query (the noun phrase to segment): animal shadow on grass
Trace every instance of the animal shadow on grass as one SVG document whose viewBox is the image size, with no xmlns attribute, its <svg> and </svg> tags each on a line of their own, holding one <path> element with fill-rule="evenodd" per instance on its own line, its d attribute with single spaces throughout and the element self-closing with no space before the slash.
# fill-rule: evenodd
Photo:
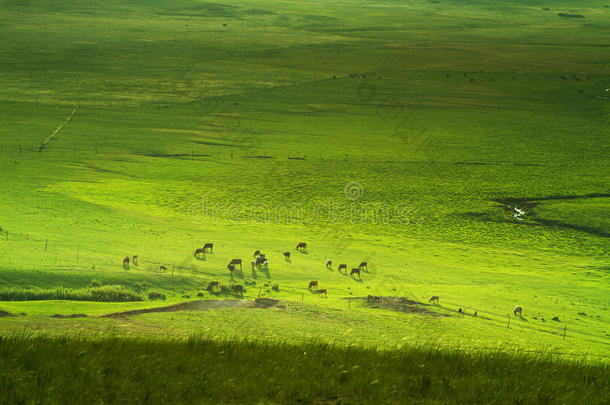
<svg viewBox="0 0 610 405">
<path fill-rule="evenodd" d="M 203 256 L 195 256 L 195 259 L 199 261 L 206 261 L 206 257 L 205 255 Z"/>
<path fill-rule="evenodd" d="M 362 283 L 363 282 L 361 278 L 356 277 L 352 275 L 350 276 L 354 281 Z"/>
<path fill-rule="evenodd" d="M 268 267 L 263 267 L 261 270 L 265 275 L 267 279 L 270 279 L 271 277 Z"/>
<path fill-rule="evenodd" d="M 235 269 L 233 273 L 234 273 L 236 277 L 240 278 L 244 278 L 244 275 L 242 270 L 240 269 Z"/>
<path fill-rule="evenodd" d="M 258 274 L 256 270 L 254 269 L 252 269 L 251 276 L 251 278 L 256 279 L 258 279 Z"/>
</svg>

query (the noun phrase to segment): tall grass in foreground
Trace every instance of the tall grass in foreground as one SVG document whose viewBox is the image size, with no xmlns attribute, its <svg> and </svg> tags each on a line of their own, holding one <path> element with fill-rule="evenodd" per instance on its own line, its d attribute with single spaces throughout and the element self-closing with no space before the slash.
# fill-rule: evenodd
<svg viewBox="0 0 610 405">
<path fill-rule="evenodd" d="M 575 403 L 602 404 L 610 398 L 610 371 L 608 365 L 565 362 L 543 357 L 501 354 L 467 354 L 445 351 L 410 349 L 392 352 L 340 347 L 314 342 L 296 346 L 263 344 L 255 342 L 217 342 L 195 338 L 183 341 L 123 338 L 114 337 L 97 340 L 78 338 L 18 337 L 0 337 L 0 403 L 242 403 L 414 403 Z"/>
<path fill-rule="evenodd" d="M 41 300 L 67 300 L 86 301 L 109 302 L 143 301 L 143 297 L 140 295 L 128 290 L 121 286 L 114 285 L 112 286 L 105 286 L 77 289 L 64 288 L 60 287 L 46 289 L 40 288 L 32 288 L 10 287 L 0 288 L 0 301 L 18 301 Z"/>
</svg>

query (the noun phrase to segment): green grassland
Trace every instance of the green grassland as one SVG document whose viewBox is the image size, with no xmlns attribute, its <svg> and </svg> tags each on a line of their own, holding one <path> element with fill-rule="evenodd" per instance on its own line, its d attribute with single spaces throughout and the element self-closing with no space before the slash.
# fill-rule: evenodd
<svg viewBox="0 0 610 405">
<path fill-rule="evenodd" d="M 10 393 L 3 398 L 6 403 L 21 403 L 30 400 L 29 392 L 35 392 L 47 402 L 56 403 L 68 398 L 74 403 L 98 402 L 109 403 L 366 403 L 378 400 L 388 403 L 439 403 L 451 401 L 461 403 L 492 403 L 503 397 L 503 403 L 597 403 L 608 395 L 607 368 L 601 365 L 585 367 L 581 364 L 554 360 L 547 357 L 516 356 L 498 353 L 490 356 L 467 355 L 450 351 L 412 350 L 393 352 L 344 348 L 317 342 L 300 345 L 273 345 L 260 342 L 224 342 L 195 338 L 184 341 L 171 340 L 159 341 L 112 338 L 92 341 L 84 339 L 3 338 L 0 342 L 0 356 L 9 357 L 10 361 L 0 363 L 0 390 Z"/>
<path fill-rule="evenodd" d="M 88 290 L 97 286 L 123 286 L 144 301 L 100 302 L 65 300 L 0 301 L 0 310 L 16 316 L 0 317 L 0 336 L 27 333 L 47 336 L 138 336 L 186 339 L 194 334 L 216 342 L 262 340 L 275 346 L 308 344 L 313 337 L 326 344 L 389 351 L 441 349 L 466 356 L 548 354 L 567 362 L 607 363 L 610 353 L 610 205 L 609 52 L 610 8 L 602 1 L 312 1 L 86 1 L 0 1 L 0 289 L 21 288 Z M 114 317 L 102 315 L 200 300 L 223 300 L 215 307 Z M 362 298 L 369 294 L 417 301 L 415 313 L 390 305 L 371 305 Z M 210 281 L 246 286 L 244 297 L 206 290 Z M 234 298 L 246 304 L 259 296 L 281 300 L 279 306 L 264 309 L 235 305 Z M 252 271 L 249 263 L 256 248 L 269 256 L 269 268 Z M 347 262 L 349 270 L 365 260 L 370 265 L 358 278 L 339 273 L 336 265 Z M 192 253 L 206 242 L 214 242 L 214 251 L 197 260 Z M 72 118 L 43 149 L 40 144 L 79 106 Z M 243 258 L 244 268 L 230 275 L 225 265 L 233 258 Z M 329 292 L 326 297 L 307 290 L 312 279 Z M 123 269 L 123 257 L 138 254 L 139 264 Z M 50 318 L 54 315 L 83 314 L 87 317 L 67 319 Z M 525 308 L 522 319 L 511 314 L 516 304 Z M 301 240 L 309 244 L 306 253 L 293 249 Z M 166 295 L 165 301 L 147 298 L 152 291 Z M 427 304 L 430 295 L 440 295 L 440 305 Z M 585 18 L 562 18 L 557 13 L 580 14 Z M 281 255 L 291 250 L 290 263 Z M 526 212 L 516 218 L 515 207 Z"/>
</svg>

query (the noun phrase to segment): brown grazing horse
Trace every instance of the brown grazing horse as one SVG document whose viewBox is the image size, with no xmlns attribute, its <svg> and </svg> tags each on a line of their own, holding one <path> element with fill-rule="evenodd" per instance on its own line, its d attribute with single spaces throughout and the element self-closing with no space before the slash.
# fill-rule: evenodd
<svg viewBox="0 0 610 405">
<path fill-rule="evenodd" d="M 203 248 L 205 253 L 209 248 L 210 252 L 214 253 L 213 252 L 213 243 L 205 243 Z"/>
<path fill-rule="evenodd" d="M 198 257 L 200 255 L 204 255 L 204 257 L 206 252 L 205 248 L 197 248 L 194 254 L 195 257 Z"/>
<path fill-rule="evenodd" d="M 429 299 L 429 302 L 436 302 L 438 305 L 440 297 L 436 295 L 435 295 L 433 296 Z"/>
<path fill-rule="evenodd" d="M 132 263 L 136 266 L 138 266 L 138 255 L 134 255 L 132 259 Z"/>
<path fill-rule="evenodd" d="M 166 272 L 168 270 L 166 266 L 162 265 L 161 265 L 159 269 L 161 270 L 159 271 Z"/>
<path fill-rule="evenodd" d="M 235 269 L 235 268 L 234 264 L 230 263 L 227 266 L 227 268 L 232 274 L 233 272 Z"/>
<path fill-rule="evenodd" d="M 290 260 L 291 254 L 291 253 L 287 251 L 283 253 L 284 256 L 286 260 Z"/>
<path fill-rule="evenodd" d="M 307 244 L 305 242 L 302 242 L 298 243 L 298 244 L 296 248 L 298 250 L 305 250 L 307 248 Z"/>
<path fill-rule="evenodd" d="M 318 281 L 314 280 L 315 281 L 310 281 L 308 288 L 310 291 L 314 286 L 317 290 L 318 286 Z"/>
<path fill-rule="evenodd" d="M 366 269 L 368 272 L 368 263 L 365 261 L 364 261 L 360 263 L 359 268 L 362 269 Z"/>
<path fill-rule="evenodd" d="M 350 276 L 355 275 L 353 274 L 358 274 L 359 278 L 360 276 L 360 268 L 353 268 L 350 273 Z"/>
<path fill-rule="evenodd" d="M 260 255 L 261 253 L 261 251 L 260 250 L 256 250 L 254 253 L 253 257 L 256 257 Z"/>
<path fill-rule="evenodd" d="M 238 294 L 242 296 L 243 296 L 243 286 L 241 285 L 235 285 L 234 284 L 233 289 L 236 295 Z"/>
<path fill-rule="evenodd" d="M 319 294 L 324 294 L 326 298 L 327 296 L 327 290 L 325 289 L 320 289 L 315 292 Z"/>
<path fill-rule="evenodd" d="M 332 260 L 328 259 L 326 263 L 326 267 L 329 268 L 333 267 L 332 266 Z"/>
<path fill-rule="evenodd" d="M 522 314 L 522 307 L 520 305 L 516 305 L 516 306 L 513 311 L 514 315 L 517 316 L 517 312 L 521 318 Z"/>
<path fill-rule="evenodd" d="M 232 259 L 230 263 L 230 265 L 238 265 L 240 266 L 240 270 L 243 270 L 242 263 L 242 259 Z"/>
<path fill-rule="evenodd" d="M 346 271 L 347 271 L 347 265 L 345 264 L 339 264 L 338 269 L 339 273 L 342 269 Z"/>
<path fill-rule="evenodd" d="M 125 259 L 123 261 L 123 267 L 125 268 L 129 268 L 130 264 L 130 259 L 129 257 L 125 257 Z"/>
<path fill-rule="evenodd" d="M 256 266 L 260 266 L 263 265 L 267 258 L 259 256 L 257 257 L 256 258 L 256 263 L 255 261 Z"/>
</svg>

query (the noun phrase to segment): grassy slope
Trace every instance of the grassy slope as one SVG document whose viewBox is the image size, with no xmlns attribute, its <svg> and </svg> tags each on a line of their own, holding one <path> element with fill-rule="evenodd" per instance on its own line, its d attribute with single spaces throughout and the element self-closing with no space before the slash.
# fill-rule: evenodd
<svg viewBox="0 0 610 405">
<path fill-rule="evenodd" d="M 608 366 L 592 366 L 558 361 L 548 357 L 529 356 L 525 357 L 496 353 L 488 356 L 466 355 L 448 351 L 410 350 L 399 353 L 338 347 L 321 343 L 310 343 L 298 346 L 265 344 L 258 342 L 218 342 L 194 339 L 179 341 L 134 340 L 111 338 L 100 340 L 31 339 L 0 339 L 0 358 L 10 358 L 0 364 L 0 391 L 9 393 L 0 402 L 17 403 L 36 398 L 53 403 L 70 398 L 73 403 L 101 402 L 156 403 L 363 403 L 378 401 L 385 403 L 490 403 L 502 398 L 501 403 L 575 403 L 602 404 L 608 397 Z"/>
<path fill-rule="evenodd" d="M 211 280 L 230 281 L 224 265 L 233 257 L 248 258 L 256 247 L 271 255 L 270 275 L 245 271 L 243 279 L 280 284 L 280 292 L 262 293 L 298 303 L 311 278 L 330 290 L 328 299 L 310 295 L 297 311 L 257 311 L 255 318 L 233 309 L 207 313 L 151 314 L 129 321 L 47 319 L 53 312 L 99 314 L 154 304 L 91 304 L 56 302 L 0 303 L 1 309 L 28 316 L 0 319 L 3 332 L 21 329 L 24 325 L 56 333 L 71 324 L 70 330 L 109 331 L 118 326 L 133 333 L 203 332 L 224 337 L 266 334 L 291 342 L 316 334 L 332 342 L 341 329 L 346 340 L 387 347 L 413 342 L 479 348 L 502 346 L 608 355 L 608 238 L 595 233 L 516 220 L 496 199 L 608 193 L 608 102 L 597 95 L 609 85 L 606 32 L 609 10 L 599 2 L 514 4 L 508 9 L 497 2 L 457 3 L 326 3 L 323 10 L 308 2 L 138 3 L 105 2 L 103 7 L 85 2 L 58 4 L 34 1 L 21 6 L 4 1 L 0 18 L 0 85 L 0 180 L 1 190 L 0 285 L 86 287 L 94 279 L 129 286 L 141 281 L 169 293 L 171 302 L 191 297 Z M 354 204 L 405 205 L 404 217 L 380 225 L 327 217 L 324 210 L 315 224 L 261 222 L 265 208 L 298 203 L 306 213 L 330 200 L 348 205 L 342 190 L 349 181 L 360 182 L 365 193 Z M 439 293 L 444 312 L 455 315 L 458 306 L 481 314 L 480 319 L 415 317 L 355 305 L 346 313 L 344 296 L 407 295 L 420 301 Z M 542 201 L 531 215 L 588 225 L 608 233 L 606 202 L 595 199 L 575 208 Z M 372 265 L 360 282 L 323 268 L 327 258 L 354 265 L 365 259 Z M 69 113 L 78 101 L 81 107 L 73 119 L 44 152 L 32 151 Z M 187 216 L 203 195 L 222 208 L 218 217 Z M 311 245 L 307 255 L 294 254 L 292 264 L 282 263 L 281 254 L 302 239 Z M 193 260 L 192 251 L 204 241 L 215 241 L 216 253 L 203 262 Z M 507 314 L 517 302 L 526 308 L 526 320 L 514 321 L 509 333 L 504 327 Z M 126 272 L 119 267 L 125 254 L 139 254 L 143 264 Z M 558 11 L 585 13 L 583 20 L 557 17 Z M 159 265 L 177 266 L 173 275 L 154 272 Z M 569 329 L 567 342 L 558 337 L 566 321 Z M 355 324 L 354 331 L 342 330 L 344 318 Z M 350 78 L 350 73 L 367 73 L 368 79 Z M 242 325 L 252 321 L 257 326 L 245 333 Z M 251 286 L 245 296 L 255 297 L 259 289 Z M 371 332 L 387 327 L 386 338 Z M 263 154 L 274 159 L 248 159 Z"/>
</svg>

